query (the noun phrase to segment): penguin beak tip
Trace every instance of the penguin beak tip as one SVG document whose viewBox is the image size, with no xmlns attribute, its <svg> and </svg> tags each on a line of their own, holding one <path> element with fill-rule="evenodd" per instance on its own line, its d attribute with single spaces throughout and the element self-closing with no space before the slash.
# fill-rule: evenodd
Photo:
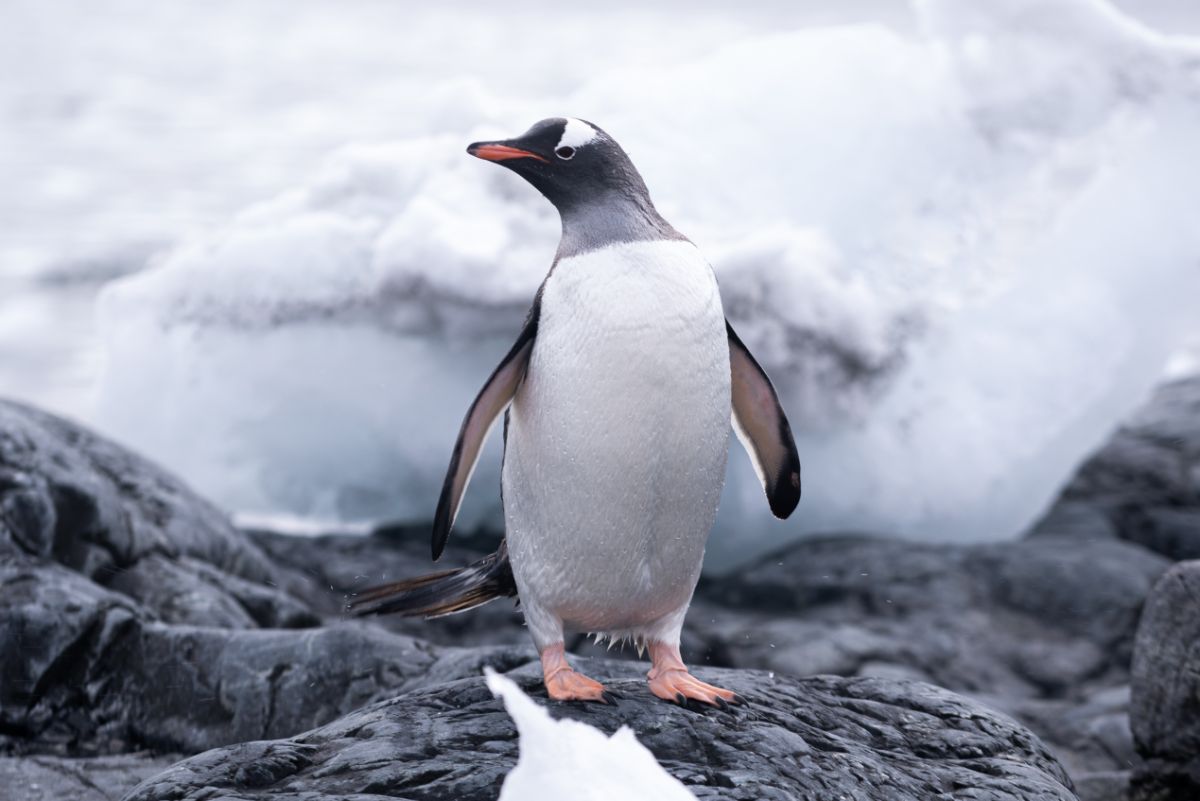
<svg viewBox="0 0 1200 801">
<path fill-rule="evenodd" d="M 467 153 L 477 158 L 489 161 L 498 162 L 526 158 L 530 158 L 544 162 L 548 161 L 543 157 L 530 151 L 495 142 L 477 142 L 467 146 Z"/>
</svg>

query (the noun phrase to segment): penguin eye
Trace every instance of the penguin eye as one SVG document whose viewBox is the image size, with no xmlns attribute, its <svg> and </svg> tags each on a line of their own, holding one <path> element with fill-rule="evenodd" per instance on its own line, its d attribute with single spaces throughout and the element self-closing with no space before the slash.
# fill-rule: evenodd
<svg viewBox="0 0 1200 801">
<path fill-rule="evenodd" d="M 555 153 L 561 160 L 569 160 L 573 158 L 575 154 L 575 149 L 569 146 L 563 146 L 555 149 Z"/>
</svg>

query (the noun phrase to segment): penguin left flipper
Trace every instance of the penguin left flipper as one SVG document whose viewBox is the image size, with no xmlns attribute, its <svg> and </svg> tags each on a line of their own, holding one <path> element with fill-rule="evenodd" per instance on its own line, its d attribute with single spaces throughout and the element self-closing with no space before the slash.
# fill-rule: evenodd
<svg viewBox="0 0 1200 801">
<path fill-rule="evenodd" d="M 463 421 L 450 462 L 436 510 L 432 533 L 432 555 L 435 562 L 442 553 L 460 506 L 463 495 L 477 463 L 481 449 L 493 425 L 512 400 L 526 372 L 538 328 L 539 304 L 536 300 L 515 343 L 494 371 L 472 404 Z"/>
<path fill-rule="evenodd" d="M 777 518 L 786 519 L 796 507 L 801 496 L 800 463 L 791 428 L 770 380 L 726 319 L 727 334 L 729 342 L 732 385 L 732 416 L 734 430 L 748 453 L 766 493 L 771 511 Z"/>
</svg>

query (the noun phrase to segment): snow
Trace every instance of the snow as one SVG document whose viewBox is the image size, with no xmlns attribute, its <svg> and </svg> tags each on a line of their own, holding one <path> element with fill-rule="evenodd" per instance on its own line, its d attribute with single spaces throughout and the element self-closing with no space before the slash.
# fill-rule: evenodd
<svg viewBox="0 0 1200 801">
<path fill-rule="evenodd" d="M 785 6 L 731 18 L 719 11 L 637 10 L 550 20 L 528 9 L 424 12 L 394 26 L 388 4 L 263 3 L 214 5 L 194 19 L 177 6 L 141 17 L 159 36 L 129 33 L 117 14 L 73 26 L 56 59 L 10 47 L 62 85 L 47 95 L 79 117 L 79 125 L 50 125 L 36 95 L 0 86 L 0 101 L 36 121 L 14 131 L 73 155 L 43 177 L 30 205 L 47 218 L 80 222 L 47 231 L 22 216 L 0 236 L 0 260 L 38 277 L 0 294 L 0 356 L 42 329 L 90 338 L 85 289 L 44 305 L 45 287 L 116 275 L 98 302 L 96 347 L 68 353 L 42 346 L 0 360 L 0 388 L 67 410 L 155 457 L 241 516 L 355 524 L 379 518 L 429 520 L 462 414 L 513 338 L 554 252 L 559 228 L 552 208 L 516 176 L 464 154 L 467 142 L 518 135 L 540 117 L 576 114 L 600 124 L 632 154 L 663 213 L 713 261 L 733 325 L 776 382 L 799 439 L 806 493 L 791 521 L 773 521 L 747 458 L 735 452 L 709 561 L 717 569 L 814 531 L 865 529 L 955 541 L 1011 537 L 1038 513 L 1070 470 L 1164 374 L 1194 366 L 1200 232 L 1190 218 L 1200 165 L 1200 46 L 1195 39 L 1158 33 L 1098 0 L 995 0 L 972 4 L 924 0 L 909 15 L 891 3 L 845 8 L 834 22 L 792 21 Z M 467 494 L 459 526 L 499 521 L 499 448 L 494 436 Z M 182 32 L 225 43 L 225 67 L 212 72 Z M 157 146 L 169 110 L 198 133 L 172 150 Z M 24 4 L 21 14 L 49 31 L 64 5 Z M 163 91 L 139 61 L 171 52 Z M 88 70 L 65 56 L 75 51 L 122 69 Z M 255 120 L 234 136 L 212 120 Z M 161 196 L 161 209 L 109 219 Z M 145 180 L 126 186 L 116 179 L 141 170 Z M 151 268 L 124 277 L 152 252 Z"/>
<path fill-rule="evenodd" d="M 513 681 L 489 668 L 485 668 L 488 686 L 494 694 L 502 699 L 519 732 L 520 754 L 517 765 L 506 777 L 501 790 L 500 801 L 540 801 L 545 798 L 560 801 L 608 801 L 613 798 L 634 801 L 683 801 L 696 798 L 682 783 L 667 773 L 627 726 L 622 726 L 610 737 L 589 725 L 569 719 L 554 720 L 547 711 L 523 693 Z"/>
</svg>

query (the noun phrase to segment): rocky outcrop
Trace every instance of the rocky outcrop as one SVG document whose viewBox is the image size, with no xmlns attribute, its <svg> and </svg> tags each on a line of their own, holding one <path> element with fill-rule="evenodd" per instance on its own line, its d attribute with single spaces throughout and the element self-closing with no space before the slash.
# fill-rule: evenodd
<svg viewBox="0 0 1200 801">
<path fill-rule="evenodd" d="M 318 620 L 305 606 L 278 589 L 280 576 L 265 555 L 232 526 L 226 515 L 156 465 L 79 426 L 20 404 L 0 401 L 0 556 L 9 564 L 54 563 L 136 605 L 144 616 L 167 623 L 199 623 L 237 628 L 314 626 Z"/>
<path fill-rule="evenodd" d="M 1030 530 L 1034 536 L 1051 535 L 1096 539 L 1117 538 L 1136 543 L 1174 560 L 1200 558 L 1200 377 L 1166 383 L 1156 391 L 1152 400 L 1117 430 L 1107 443 L 1083 464 L 1045 516 Z"/>
<path fill-rule="evenodd" d="M 285 575 L 286 588 L 328 619 L 342 618 L 347 601 L 363 588 L 473 562 L 497 547 L 500 537 L 496 532 L 456 533 L 436 566 L 431 560 L 429 526 L 383 526 L 368 536 L 335 534 L 298 538 L 292 535 L 256 529 L 245 533 Z M 390 631 L 417 637 L 442 645 L 529 645 L 530 639 L 515 603 L 504 599 L 463 614 L 428 620 L 388 616 L 372 618 L 371 622 Z"/>
<path fill-rule="evenodd" d="M 75 425 L 20 405 L 0 403 L 0 643 L 0 754 L 41 756 L 28 763 L 30 771 L 86 776 L 89 762 L 62 772 L 56 759 L 141 752 L 190 753 L 244 740 L 287 736 L 324 723 L 363 704 L 428 683 L 478 675 L 483 664 L 506 665 L 529 658 L 529 649 L 443 649 L 363 623 L 345 623 L 319 627 L 324 613 L 340 604 L 314 590 L 310 576 L 281 565 L 230 524 L 226 516 L 156 466 Z M 306 587 L 307 593 L 293 594 L 288 587 Z"/>
<path fill-rule="evenodd" d="M 18 757 L 0 757 L 0 799 L 7 801 L 119 801 L 131 787 L 164 770 L 179 759 L 180 755 L 139 752 L 131 754 L 103 757 L 70 758 L 45 755 Z"/>
<path fill-rule="evenodd" d="M 1200 798 L 1200 560 L 1176 564 L 1160 581 L 1147 601 L 1138 632 L 1133 667 L 1131 721 L 1136 747 L 1147 762 L 1135 778 L 1138 799 L 1149 801 Z"/>
<path fill-rule="evenodd" d="M 629 677 L 610 684 L 624 696 L 619 707 L 556 705 L 554 714 L 579 719 L 610 733 L 622 725 L 630 725 L 668 771 L 683 781 L 699 798 L 740 799 L 847 798 L 899 801 L 947 797 L 982 799 L 1074 799 L 1069 779 L 1042 744 L 1014 721 L 946 691 L 926 685 L 888 679 L 820 677 L 800 680 L 743 671 L 704 671 L 701 676 L 735 690 L 748 699 L 748 705 L 733 712 L 700 714 L 662 703 L 648 694 L 638 670 L 627 662 L 582 662 L 591 675 Z M 479 677 L 413 692 L 354 712 L 329 725 L 287 740 L 247 743 L 209 752 L 179 764 L 135 789 L 125 801 L 195 800 L 219 796 L 232 799 L 432 798 L 491 801 L 497 797 L 503 777 L 517 761 L 515 727 Z M 527 692 L 542 695 L 537 667 L 532 663 L 515 672 Z"/>
<path fill-rule="evenodd" d="M 0 404 L 0 639 L 0 753 L 3 787 L 21 789 L 19 798 L 116 798 L 115 785 L 143 779 L 179 756 L 204 752 L 146 783 L 135 797 L 189 796 L 201 783 L 225 787 L 230 798 L 304 790 L 311 799 L 386 792 L 416 797 L 493 792 L 516 754 L 513 728 L 479 679 L 483 665 L 514 672 L 536 687 L 536 658 L 510 605 L 494 604 L 478 614 L 440 621 L 347 622 L 340 615 L 347 594 L 376 580 L 428 569 L 426 533 L 398 529 L 363 538 L 284 539 L 264 531 L 248 536 L 168 473 L 77 426 L 16 404 Z M 645 666 L 612 661 L 592 668 L 600 675 L 618 675 L 628 698 L 619 709 L 560 708 L 609 729 L 629 722 L 674 773 L 700 790 L 723 797 L 790 797 L 809 788 L 854 790 L 862 798 L 925 798 L 929 788 L 972 787 L 979 798 L 1071 798 L 1070 781 L 1036 737 L 1015 722 L 944 690 L 886 675 L 802 680 L 738 671 L 718 678 L 751 697 L 751 707 L 729 716 L 678 710 L 649 697 L 641 679 Z M 739 576 L 712 586 L 710 606 L 728 605 L 732 616 L 751 611 L 736 599 Z M 716 632 L 700 627 L 688 634 L 696 649 L 731 654 Z M 447 554 L 448 563 L 471 560 L 487 535 Z"/>
<path fill-rule="evenodd" d="M 733 716 L 685 712 L 649 699 L 640 680 L 646 666 L 609 660 L 589 668 L 616 677 L 627 698 L 618 709 L 555 707 L 610 731 L 626 721 L 667 767 L 703 797 L 800 797 L 925 798 L 942 791 L 978 798 L 1073 798 L 1062 768 L 1028 730 L 993 710 L 1001 710 L 1036 732 L 1072 775 L 1083 799 L 1124 799 L 1131 770 L 1140 797 L 1157 799 L 1196 785 L 1194 701 L 1195 567 L 1181 564 L 1165 576 L 1142 615 L 1145 596 L 1197 532 L 1200 381 L 1171 384 L 1080 471 L 1028 540 L 983 546 L 928 545 L 860 535 L 806 540 L 731 574 L 702 581 L 685 632 L 685 655 L 693 665 L 736 669 L 717 678 L 753 700 Z M 371 796 L 492 798 L 515 757 L 514 731 L 479 678 L 483 665 L 514 673 L 536 694 L 534 655 L 516 609 L 504 602 L 445 620 L 343 620 L 345 600 L 365 586 L 430 570 L 426 527 L 393 527 L 368 536 L 291 537 L 266 531 L 244 532 L 164 470 L 79 427 L 20 405 L 0 403 L 0 643 L 0 690 L 0 788 L 25 787 L 16 798 L 118 798 L 135 783 L 154 775 L 132 798 L 191 797 L 207 782 L 231 798 Z M 494 533 L 456 536 L 443 562 L 462 565 L 495 546 Z M 199 753 L 156 777 L 175 758 Z M 576 641 L 580 654 L 602 653 Z"/>
<path fill-rule="evenodd" d="M 1092 685 L 1126 679 L 1135 629 L 1143 600 L 1168 563 L 1164 559 L 1119 541 L 1100 542 L 1087 549 L 1070 540 L 1051 539 L 981 546 L 922 544 L 877 538 L 844 536 L 804 541 L 722 579 L 704 583 L 703 604 L 690 616 L 695 634 L 723 665 L 775 670 L 792 674 L 886 675 L 914 677 L 954 689 L 1007 697 L 1060 697 Z"/>
<path fill-rule="evenodd" d="M 1017 718 L 1044 738 L 1068 769 L 1086 799 L 1105 799 L 1124 786 L 1136 757 L 1128 726 L 1129 665 L 1139 613 L 1146 595 L 1170 563 L 1140 547 L 1114 540 L 1091 542 L 1049 537 L 983 546 L 930 545 L 867 537 L 844 536 L 805 541 L 719 580 L 706 581 L 687 621 L 694 658 L 704 655 L 722 665 L 766 669 L 797 677 L 827 672 L 847 676 L 882 676 L 928 681 L 968 695 Z"/>
</svg>

